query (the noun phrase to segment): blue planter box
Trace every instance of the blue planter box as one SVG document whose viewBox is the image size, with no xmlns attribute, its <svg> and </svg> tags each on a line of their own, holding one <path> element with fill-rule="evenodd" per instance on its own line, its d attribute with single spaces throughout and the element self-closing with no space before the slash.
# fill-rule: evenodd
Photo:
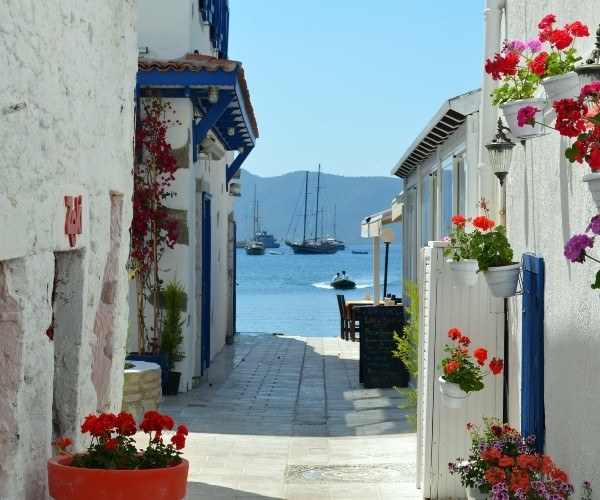
<svg viewBox="0 0 600 500">
<path fill-rule="evenodd" d="M 133 352 L 127 356 L 126 360 L 137 361 L 142 361 L 159 364 L 161 368 L 161 384 L 164 389 L 169 373 L 169 369 L 168 360 L 167 356 L 163 355 L 140 354 Z"/>
</svg>

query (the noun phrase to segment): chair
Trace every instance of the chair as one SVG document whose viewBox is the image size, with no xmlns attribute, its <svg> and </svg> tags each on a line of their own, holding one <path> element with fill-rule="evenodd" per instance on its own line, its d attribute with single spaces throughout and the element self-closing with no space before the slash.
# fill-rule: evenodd
<svg viewBox="0 0 600 500">
<path fill-rule="evenodd" d="M 355 341 L 355 332 L 359 332 L 361 330 L 348 315 L 347 305 L 346 304 L 344 295 L 340 294 L 337 294 L 337 298 L 340 315 L 340 335 L 342 339 Z"/>
</svg>

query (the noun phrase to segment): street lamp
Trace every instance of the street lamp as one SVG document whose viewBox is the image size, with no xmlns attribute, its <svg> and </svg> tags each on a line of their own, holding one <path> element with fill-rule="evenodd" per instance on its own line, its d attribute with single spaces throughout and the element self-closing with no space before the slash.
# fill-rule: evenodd
<svg viewBox="0 0 600 500">
<path fill-rule="evenodd" d="M 385 255 L 384 278 L 384 284 L 383 297 L 385 298 L 387 295 L 387 285 L 388 265 L 389 245 L 394 239 L 394 231 L 390 229 L 386 229 L 381 232 L 381 237 L 385 244 Z"/>
<path fill-rule="evenodd" d="M 512 151 L 516 144 L 508 138 L 504 132 L 504 130 L 510 130 L 502 124 L 501 118 L 498 121 L 498 131 L 492 140 L 485 145 L 489 155 L 490 163 L 494 173 L 498 178 L 502 187 L 505 179 L 508 174 L 512 158 Z"/>
</svg>

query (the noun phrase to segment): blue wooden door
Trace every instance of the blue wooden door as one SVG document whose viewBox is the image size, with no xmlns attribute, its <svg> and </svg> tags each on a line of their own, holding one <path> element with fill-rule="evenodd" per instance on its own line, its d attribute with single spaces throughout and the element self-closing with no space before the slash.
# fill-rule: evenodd
<svg viewBox="0 0 600 500">
<path fill-rule="evenodd" d="M 544 279 L 544 263 L 543 259 L 532 254 L 525 254 L 523 258 L 522 337 L 522 372 L 521 415 L 521 431 L 524 436 L 536 435 L 537 451 L 543 452 L 544 432 L 544 346 L 543 323 Z"/>
<path fill-rule="evenodd" d="M 210 196 L 205 192 L 203 192 L 202 201 L 202 296 L 201 319 L 201 375 L 210 365 L 210 348 L 211 326 L 211 226 L 211 203 Z"/>
</svg>

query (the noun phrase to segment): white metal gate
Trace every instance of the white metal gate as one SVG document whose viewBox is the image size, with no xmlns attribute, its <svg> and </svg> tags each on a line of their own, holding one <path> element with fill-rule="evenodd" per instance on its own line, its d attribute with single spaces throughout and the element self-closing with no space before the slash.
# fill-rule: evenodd
<svg viewBox="0 0 600 500">
<path fill-rule="evenodd" d="M 483 416 L 495 416 L 501 419 L 503 402 L 502 377 L 487 376 L 485 381 L 486 387 L 481 391 L 470 395 L 465 406 L 460 409 L 450 409 L 443 405 L 437 379 L 441 374 L 437 367 L 445 356 L 444 347 L 448 340 L 447 331 L 455 326 L 472 339 L 471 348 L 482 347 L 488 349 L 490 360 L 492 356 L 503 357 L 503 327 L 504 323 L 503 300 L 491 296 L 483 276 L 479 276 L 477 285 L 470 287 L 453 286 L 449 267 L 442 253 L 446 243 L 430 241 L 430 246 L 422 248 L 420 253 L 419 274 L 420 303 L 419 372 L 418 429 L 417 486 L 422 488 L 424 498 L 465 498 L 465 491 L 457 477 L 448 474 L 448 462 L 453 461 L 458 457 L 466 458 L 470 447 L 470 439 L 466 427 L 467 421 L 480 425 Z"/>
</svg>

